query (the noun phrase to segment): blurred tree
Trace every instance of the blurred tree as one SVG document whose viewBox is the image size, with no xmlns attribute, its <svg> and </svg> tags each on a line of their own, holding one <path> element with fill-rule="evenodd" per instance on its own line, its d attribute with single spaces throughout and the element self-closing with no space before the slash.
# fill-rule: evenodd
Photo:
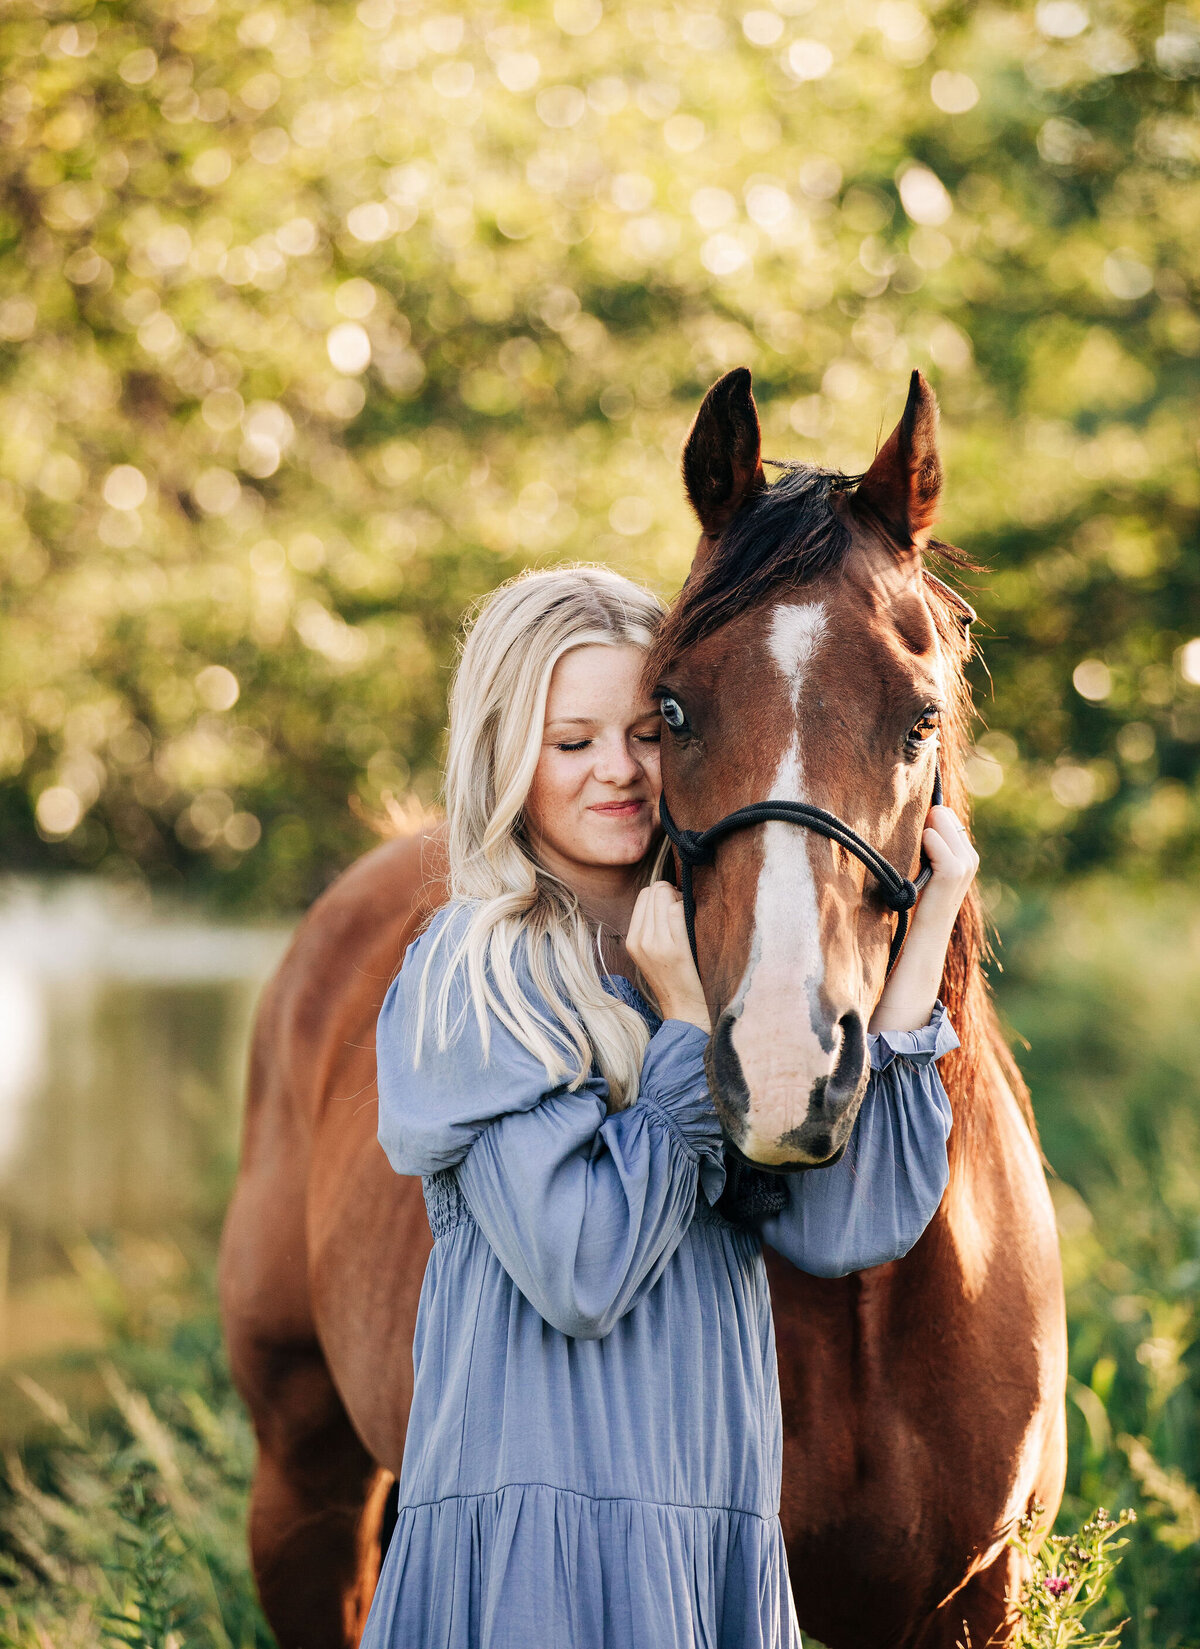
<svg viewBox="0 0 1200 1649">
<path fill-rule="evenodd" d="M 915 0 L 777 0 L 741 8 L 588 0 L 447 8 L 417 0 L 327 4 L 14 0 L 6 10 L 0 95 L 0 817 L 11 867 L 75 866 L 188 881 L 281 908 L 303 903 L 372 838 L 363 818 L 390 796 L 433 795 L 452 641 L 463 605 L 524 564 L 577 556 L 603 559 L 672 592 L 686 569 L 694 534 L 674 471 L 679 441 L 710 378 L 735 363 L 753 366 L 770 451 L 863 468 L 914 364 L 929 371 L 942 397 L 949 476 L 945 531 L 990 565 L 974 594 L 987 661 L 977 677 L 984 722 L 972 770 L 989 896 L 1090 865 L 1187 868 L 1200 851 L 1200 479 L 1197 474 L 1200 24 L 1188 7 L 1122 0 L 923 6 Z"/>
</svg>

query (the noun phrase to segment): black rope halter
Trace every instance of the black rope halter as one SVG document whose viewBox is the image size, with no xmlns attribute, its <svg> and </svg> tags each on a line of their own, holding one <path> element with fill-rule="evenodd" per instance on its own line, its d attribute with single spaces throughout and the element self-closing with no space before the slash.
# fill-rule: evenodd
<svg viewBox="0 0 1200 1649">
<path fill-rule="evenodd" d="M 717 844 L 730 833 L 771 820 L 803 826 L 834 841 L 861 860 L 880 884 L 885 905 L 899 917 L 890 947 L 887 971 L 890 975 L 906 936 L 910 911 L 933 872 L 927 859 L 915 880 L 903 875 L 836 815 L 810 804 L 785 800 L 770 800 L 753 803 L 728 815 L 701 832 L 678 828 L 671 817 L 664 795 L 660 796 L 659 808 L 662 825 L 677 854 L 686 927 L 693 958 L 699 971 L 695 931 L 694 866 L 713 863 Z M 935 763 L 931 806 L 942 804 L 941 772 Z"/>
</svg>

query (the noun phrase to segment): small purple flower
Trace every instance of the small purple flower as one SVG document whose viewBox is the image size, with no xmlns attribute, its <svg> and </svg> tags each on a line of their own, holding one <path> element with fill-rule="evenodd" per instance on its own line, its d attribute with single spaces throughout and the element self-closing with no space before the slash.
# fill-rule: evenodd
<svg viewBox="0 0 1200 1649">
<path fill-rule="evenodd" d="M 1069 1591 L 1071 1583 L 1066 1577 L 1053 1576 L 1046 1579 L 1044 1583 L 1045 1589 L 1055 1598 L 1059 1598 Z"/>
</svg>

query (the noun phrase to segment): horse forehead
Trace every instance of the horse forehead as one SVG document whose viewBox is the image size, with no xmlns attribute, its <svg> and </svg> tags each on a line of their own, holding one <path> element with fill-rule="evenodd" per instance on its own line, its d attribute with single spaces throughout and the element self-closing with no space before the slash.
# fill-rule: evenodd
<svg viewBox="0 0 1200 1649">
<path fill-rule="evenodd" d="M 828 621 L 825 603 L 820 601 L 802 603 L 781 603 L 775 607 L 770 617 L 768 631 L 768 648 L 775 663 L 788 686 L 793 704 L 797 702 L 807 673 L 826 631 Z"/>
</svg>

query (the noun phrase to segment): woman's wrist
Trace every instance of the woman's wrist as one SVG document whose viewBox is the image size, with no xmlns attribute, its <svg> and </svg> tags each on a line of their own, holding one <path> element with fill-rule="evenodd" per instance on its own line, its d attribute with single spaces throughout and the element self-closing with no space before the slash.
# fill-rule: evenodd
<svg viewBox="0 0 1200 1649">
<path fill-rule="evenodd" d="M 696 1026 L 707 1034 L 711 1034 L 711 1022 L 706 1003 L 703 997 L 697 999 L 684 997 L 676 999 L 670 997 L 660 1003 L 663 1018 L 685 1022 Z"/>
<path fill-rule="evenodd" d="M 946 955 L 960 905 L 953 905 L 941 910 L 932 904 L 925 908 L 923 900 L 915 910 L 911 919 L 908 938 L 901 957 L 910 951 L 925 953 L 936 958 L 940 964 Z"/>
<path fill-rule="evenodd" d="M 868 1034 L 875 1035 L 885 1032 L 907 1032 L 921 1029 L 928 1024 L 937 1000 L 936 990 L 928 995 L 899 997 L 890 999 L 881 998 L 868 1026 Z"/>
</svg>

